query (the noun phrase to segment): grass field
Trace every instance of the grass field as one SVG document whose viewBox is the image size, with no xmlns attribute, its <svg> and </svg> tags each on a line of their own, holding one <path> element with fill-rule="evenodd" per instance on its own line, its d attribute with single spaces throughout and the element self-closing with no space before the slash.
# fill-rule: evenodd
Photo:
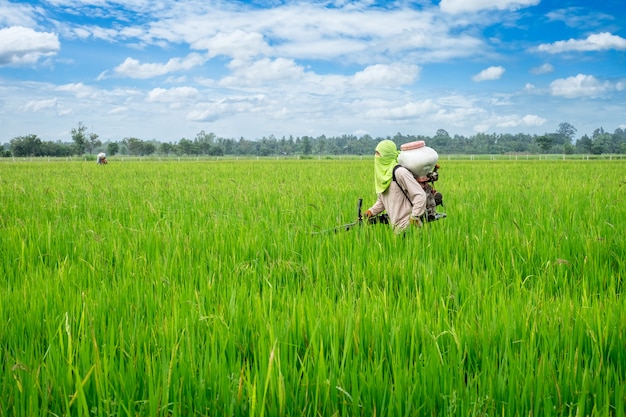
<svg viewBox="0 0 626 417">
<path fill-rule="evenodd" d="M 0 163 L 0 362 L 0 416 L 222 416 L 495 416 L 623 416 L 626 412 L 626 303 L 622 297 L 626 268 L 626 161 L 443 161 L 437 188 L 443 193 L 448 218 L 398 236 L 384 226 L 364 226 L 340 233 L 312 233 L 356 220 L 358 198 L 364 198 L 363 211 L 374 202 L 372 159 L 364 160 L 141 162 L 96 163 L 34 161 Z"/>
</svg>

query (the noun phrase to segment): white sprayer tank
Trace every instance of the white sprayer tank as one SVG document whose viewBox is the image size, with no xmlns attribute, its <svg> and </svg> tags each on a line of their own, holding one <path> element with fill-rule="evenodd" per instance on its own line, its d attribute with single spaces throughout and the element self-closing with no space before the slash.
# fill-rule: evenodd
<svg viewBox="0 0 626 417">
<path fill-rule="evenodd" d="M 416 178 L 424 177 L 434 169 L 438 159 L 438 153 L 433 149 L 426 146 L 424 141 L 416 141 L 404 144 L 400 146 L 401 152 L 399 153 L 398 160 L 399 164 L 410 170 Z"/>
</svg>

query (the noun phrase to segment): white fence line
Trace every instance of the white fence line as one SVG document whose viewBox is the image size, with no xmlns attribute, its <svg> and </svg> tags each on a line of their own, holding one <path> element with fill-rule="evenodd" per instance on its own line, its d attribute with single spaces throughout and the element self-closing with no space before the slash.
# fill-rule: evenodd
<svg viewBox="0 0 626 417">
<path fill-rule="evenodd" d="M 300 160 L 339 160 L 344 161 L 373 160 L 373 155 L 319 155 L 274 155 L 270 156 L 238 155 L 214 156 L 165 156 L 161 155 L 145 156 L 114 155 L 107 158 L 109 162 L 129 162 L 133 161 L 148 162 L 208 162 L 231 161 L 250 161 L 289 160 L 293 161 Z M 542 161 L 557 160 L 570 161 L 583 160 L 626 160 L 626 154 L 603 154 L 599 155 L 583 154 L 504 154 L 465 154 L 443 155 L 439 154 L 439 160 L 456 161 L 514 161 L 537 160 Z M 96 163 L 95 157 L 84 156 L 78 157 L 17 157 L 0 158 L 0 162 L 34 162 L 38 161 L 57 162 L 83 162 Z"/>
</svg>

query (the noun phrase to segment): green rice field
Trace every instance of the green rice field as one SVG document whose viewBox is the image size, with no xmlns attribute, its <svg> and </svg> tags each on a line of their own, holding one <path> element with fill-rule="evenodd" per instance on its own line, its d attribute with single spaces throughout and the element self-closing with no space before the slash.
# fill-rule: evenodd
<svg viewBox="0 0 626 417">
<path fill-rule="evenodd" d="M 447 218 L 398 235 L 384 225 L 365 225 L 341 232 L 314 233 L 357 220 L 357 199 L 364 198 L 363 211 L 374 203 L 373 159 L 358 160 L 111 161 L 105 166 L 79 161 L 2 161 L 0 167 L 0 416 L 624 416 L 626 412 L 626 304 L 623 294 L 626 275 L 626 160 L 530 161 L 441 161 L 440 180 L 434 184 L 443 194 Z"/>
</svg>

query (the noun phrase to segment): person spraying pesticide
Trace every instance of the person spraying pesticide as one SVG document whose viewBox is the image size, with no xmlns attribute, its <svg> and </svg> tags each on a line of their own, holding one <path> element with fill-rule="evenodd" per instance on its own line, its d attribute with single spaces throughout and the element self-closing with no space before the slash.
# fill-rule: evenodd
<svg viewBox="0 0 626 417">
<path fill-rule="evenodd" d="M 433 149 L 426 147 L 423 141 L 407 143 L 401 146 L 402 152 L 398 152 L 395 143 L 390 140 L 383 140 L 377 146 L 375 152 L 374 170 L 375 174 L 375 187 L 378 198 L 375 204 L 366 211 L 364 215 L 370 223 L 390 223 L 397 232 L 407 229 L 411 225 L 421 227 L 424 221 L 433 221 L 447 216 L 445 213 L 436 213 L 436 205 L 443 205 L 441 193 L 437 192 L 431 185 L 438 179 L 437 153 Z M 386 210 L 386 215 L 379 215 Z"/>
<path fill-rule="evenodd" d="M 409 170 L 398 163 L 398 157 L 399 153 L 394 142 L 390 140 L 382 140 L 375 148 L 374 172 L 375 188 L 378 198 L 374 205 L 364 212 L 365 217 L 370 218 L 386 211 L 389 217 L 389 222 L 395 230 L 402 231 L 411 225 L 422 226 L 421 218 L 426 212 L 427 194 Z"/>
<path fill-rule="evenodd" d="M 438 155 L 433 149 L 426 147 L 423 141 L 412 142 L 402 145 L 400 153 L 392 140 L 384 140 L 379 142 L 375 150 L 374 171 L 375 189 L 378 197 L 374 205 L 362 213 L 362 197 L 358 202 L 356 221 L 341 226 L 312 233 L 317 234 L 328 232 L 348 231 L 363 224 L 390 224 L 395 231 L 399 233 L 413 226 L 420 227 L 426 222 L 432 222 L 446 217 L 446 213 L 438 213 L 435 208 L 439 205 L 443 205 L 442 196 L 432 185 L 439 179 L 438 171 L 439 167 L 437 163 Z"/>
</svg>

